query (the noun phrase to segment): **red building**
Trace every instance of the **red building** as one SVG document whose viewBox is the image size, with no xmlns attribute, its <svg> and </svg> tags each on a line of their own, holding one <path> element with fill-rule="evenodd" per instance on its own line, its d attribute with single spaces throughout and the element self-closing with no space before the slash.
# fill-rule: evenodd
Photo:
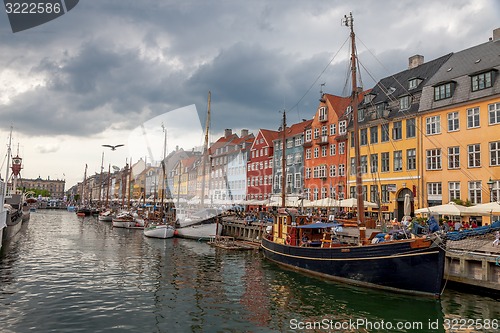
<svg viewBox="0 0 500 333">
<path fill-rule="evenodd" d="M 304 148 L 304 188 L 306 196 L 310 200 L 316 200 L 329 197 L 336 199 L 343 199 L 346 197 L 347 171 L 347 134 L 348 118 L 350 115 L 350 97 L 343 97 L 327 94 L 323 94 L 316 113 L 310 126 L 305 129 L 303 146 Z M 359 98 L 362 100 L 364 94 L 360 94 Z"/>
<path fill-rule="evenodd" d="M 247 200 L 261 200 L 268 199 L 272 193 L 273 171 L 273 142 L 278 136 L 278 132 L 272 130 L 260 129 L 250 149 L 249 160 L 247 166 Z"/>
</svg>

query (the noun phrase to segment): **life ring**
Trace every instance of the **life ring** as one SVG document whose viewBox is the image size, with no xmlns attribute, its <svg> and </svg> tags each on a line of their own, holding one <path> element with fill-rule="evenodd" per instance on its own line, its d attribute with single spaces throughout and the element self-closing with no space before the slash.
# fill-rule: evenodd
<svg viewBox="0 0 500 333">
<path fill-rule="evenodd" d="M 290 245 L 291 241 L 291 239 L 290 235 L 287 235 L 285 243 L 287 244 L 285 245 Z"/>
</svg>

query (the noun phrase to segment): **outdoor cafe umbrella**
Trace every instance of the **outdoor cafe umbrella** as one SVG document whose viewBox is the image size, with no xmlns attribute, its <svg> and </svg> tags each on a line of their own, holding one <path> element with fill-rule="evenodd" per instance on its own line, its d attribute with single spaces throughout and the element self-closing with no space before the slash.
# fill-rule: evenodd
<svg viewBox="0 0 500 333">
<path fill-rule="evenodd" d="M 405 216 L 410 216 L 411 214 L 411 199 L 409 194 L 405 194 L 403 207 L 404 215 Z"/>
<path fill-rule="evenodd" d="M 468 207 L 468 211 L 471 213 L 475 213 L 481 215 L 500 215 L 500 202 L 488 202 L 490 203 L 478 204 L 474 206 Z"/>
<path fill-rule="evenodd" d="M 345 207 L 352 208 L 357 207 L 357 199 L 355 198 L 347 198 L 349 199 L 339 200 L 337 206 L 340 207 Z M 367 201 L 363 201 L 363 204 L 365 208 L 367 207 L 374 208 L 378 208 L 378 205 L 375 203 Z"/>
<path fill-rule="evenodd" d="M 415 213 L 436 213 L 442 215 L 462 216 L 467 215 L 473 215 L 469 211 L 468 207 L 463 206 L 455 203 L 454 202 L 450 202 L 450 203 L 442 205 L 432 206 L 416 210 Z"/>
</svg>

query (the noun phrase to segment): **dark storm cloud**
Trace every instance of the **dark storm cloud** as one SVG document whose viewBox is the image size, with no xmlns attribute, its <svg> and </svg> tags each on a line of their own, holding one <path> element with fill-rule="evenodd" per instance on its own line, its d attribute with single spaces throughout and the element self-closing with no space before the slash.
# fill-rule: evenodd
<svg viewBox="0 0 500 333">
<path fill-rule="evenodd" d="M 491 5 L 498 10 L 498 5 L 487 0 L 471 3 L 466 1 L 420 2 L 408 6 L 399 1 L 376 2 L 367 0 L 354 3 L 353 8 L 347 8 L 343 1 L 230 1 L 154 1 L 108 0 L 82 2 L 73 10 L 59 19 L 21 34 L 6 34 L 5 20 L 0 20 L 4 37 L 0 65 L 20 74 L 10 80 L 40 76 L 41 82 L 26 84 L 2 106 L 3 128 L 13 121 L 20 130 L 33 135 L 49 135 L 64 134 L 83 136 L 100 133 L 108 127 L 130 129 L 159 114 L 194 103 L 204 124 L 207 93 L 212 90 L 213 127 L 216 131 L 225 128 L 276 128 L 281 118 L 280 110 L 287 109 L 291 123 L 312 117 L 318 104 L 320 83 L 326 83 L 325 92 L 340 95 L 345 94 L 347 52 L 340 53 L 333 63 L 319 76 L 348 35 L 348 28 L 340 26 L 340 19 L 352 9 L 355 15 L 361 61 L 370 72 L 361 74 L 366 88 L 370 88 L 381 78 L 406 69 L 408 56 L 419 53 L 429 60 L 463 47 L 463 40 L 469 40 L 468 47 L 484 41 L 495 26 L 486 28 L 470 23 L 468 13 L 477 13 L 486 21 L 496 16 L 481 9 Z"/>
</svg>

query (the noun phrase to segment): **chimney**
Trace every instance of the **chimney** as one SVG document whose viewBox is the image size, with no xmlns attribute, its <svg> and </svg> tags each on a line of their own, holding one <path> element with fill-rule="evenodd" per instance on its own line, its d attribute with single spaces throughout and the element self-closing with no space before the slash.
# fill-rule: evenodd
<svg viewBox="0 0 500 333">
<path fill-rule="evenodd" d="M 409 58 L 409 65 L 408 69 L 412 69 L 417 67 L 423 64 L 424 62 L 424 56 L 420 55 L 415 55 Z"/>
<path fill-rule="evenodd" d="M 227 138 L 232 135 L 232 129 L 225 129 L 225 133 L 224 131 L 225 135 L 224 133 L 225 138 Z"/>
<path fill-rule="evenodd" d="M 241 133 L 240 137 L 242 138 L 245 137 L 249 135 L 249 133 L 248 129 L 243 129 L 242 128 Z"/>
<path fill-rule="evenodd" d="M 493 30 L 493 41 L 495 41 L 500 40 L 500 28 L 497 28 Z"/>
</svg>

